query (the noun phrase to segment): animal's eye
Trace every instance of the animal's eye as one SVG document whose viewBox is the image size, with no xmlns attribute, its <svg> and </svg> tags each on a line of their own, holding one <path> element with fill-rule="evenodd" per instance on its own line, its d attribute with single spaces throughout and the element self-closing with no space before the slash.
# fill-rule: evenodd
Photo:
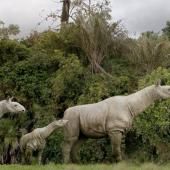
<svg viewBox="0 0 170 170">
<path fill-rule="evenodd" d="M 170 88 L 167 90 L 170 91 Z"/>
<path fill-rule="evenodd" d="M 14 107 L 17 107 L 17 105 L 14 105 Z"/>
</svg>

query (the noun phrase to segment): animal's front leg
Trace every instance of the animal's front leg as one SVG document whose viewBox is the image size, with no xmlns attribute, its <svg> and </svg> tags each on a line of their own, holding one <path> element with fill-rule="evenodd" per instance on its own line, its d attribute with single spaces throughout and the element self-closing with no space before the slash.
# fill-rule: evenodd
<svg viewBox="0 0 170 170">
<path fill-rule="evenodd" d="M 38 162 L 40 166 L 42 162 L 42 156 L 43 150 L 40 150 L 38 153 Z"/>
<path fill-rule="evenodd" d="M 45 139 L 40 141 L 42 142 L 41 143 L 39 148 L 38 157 L 38 164 L 41 165 L 42 161 L 42 157 L 43 151 L 45 147 L 46 143 Z"/>
<path fill-rule="evenodd" d="M 114 132 L 109 133 L 109 136 L 111 140 L 112 149 L 113 155 L 115 158 L 116 162 L 118 162 L 122 160 L 121 151 L 121 144 L 122 136 L 122 132 L 118 131 L 114 131 Z"/>
</svg>

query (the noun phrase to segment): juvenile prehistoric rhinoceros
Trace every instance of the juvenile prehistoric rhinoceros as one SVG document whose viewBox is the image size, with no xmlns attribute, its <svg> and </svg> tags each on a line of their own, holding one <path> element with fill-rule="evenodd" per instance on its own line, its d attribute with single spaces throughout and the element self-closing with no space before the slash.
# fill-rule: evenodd
<svg viewBox="0 0 170 170">
<path fill-rule="evenodd" d="M 31 159 L 32 157 L 33 151 L 38 151 L 38 161 L 40 165 L 41 163 L 43 150 L 44 150 L 46 143 L 46 139 L 57 129 L 61 128 L 67 124 L 68 120 L 56 120 L 46 126 L 42 128 L 37 128 L 33 130 L 33 131 L 22 136 L 20 140 L 20 147 L 22 154 L 22 162 L 25 163 L 31 163 Z"/>
<path fill-rule="evenodd" d="M 121 152 L 121 144 L 122 136 L 126 129 L 130 128 L 133 120 L 135 116 L 142 112 L 150 105 L 155 101 L 161 99 L 166 99 L 170 97 L 170 86 L 161 86 L 159 82 L 155 84 L 145 88 L 137 92 L 127 96 L 115 96 L 104 100 L 97 103 L 91 104 L 81 105 L 69 108 L 65 111 L 64 115 L 64 119 L 69 120 L 68 124 L 64 127 L 64 141 L 63 150 L 64 162 L 66 163 L 70 162 L 70 153 L 74 152 L 73 148 L 77 143 L 80 138 L 79 135 L 82 134 L 87 137 L 98 138 L 108 135 L 110 137 L 112 148 L 113 154 L 115 157 L 116 161 L 120 161 L 122 159 Z"/>
</svg>

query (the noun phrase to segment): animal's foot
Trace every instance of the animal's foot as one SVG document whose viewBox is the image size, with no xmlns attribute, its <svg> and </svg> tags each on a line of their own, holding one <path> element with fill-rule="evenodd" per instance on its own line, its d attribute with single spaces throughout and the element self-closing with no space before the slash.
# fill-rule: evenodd
<svg viewBox="0 0 170 170">
<path fill-rule="evenodd" d="M 122 162 L 122 158 L 123 157 L 119 156 L 115 158 L 116 163 L 120 162 L 121 160 Z"/>
<path fill-rule="evenodd" d="M 65 157 L 64 158 L 63 163 L 66 164 L 72 163 L 70 159 L 71 158 Z"/>
</svg>

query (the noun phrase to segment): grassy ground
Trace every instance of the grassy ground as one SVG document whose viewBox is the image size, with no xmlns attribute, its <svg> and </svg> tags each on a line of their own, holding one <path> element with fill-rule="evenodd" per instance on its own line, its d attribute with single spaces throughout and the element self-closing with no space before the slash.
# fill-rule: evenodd
<svg viewBox="0 0 170 170">
<path fill-rule="evenodd" d="M 35 165 L 28 166 L 18 165 L 0 165 L 0 170 L 169 170 L 170 168 L 170 164 L 164 165 L 157 165 L 152 163 L 148 163 L 140 164 L 140 165 L 124 162 L 122 162 L 122 163 L 110 165 L 105 164 L 87 165 L 78 165 L 72 164 L 68 165 L 52 164 L 43 166 L 42 164 L 41 166 Z"/>
</svg>

